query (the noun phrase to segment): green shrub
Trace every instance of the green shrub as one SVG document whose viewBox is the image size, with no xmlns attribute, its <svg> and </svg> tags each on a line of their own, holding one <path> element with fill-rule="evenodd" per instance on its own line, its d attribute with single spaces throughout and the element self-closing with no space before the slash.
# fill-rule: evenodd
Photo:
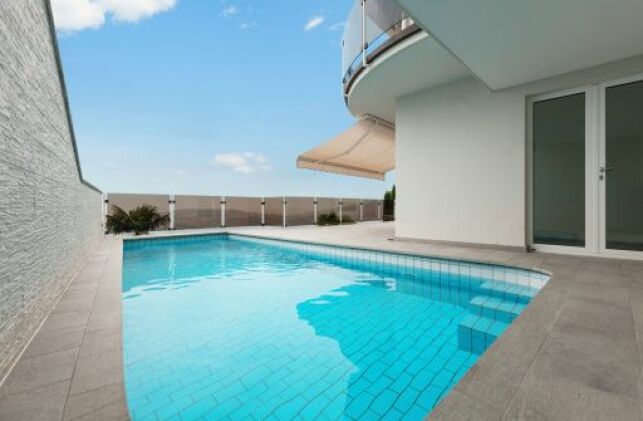
<svg viewBox="0 0 643 421">
<path fill-rule="evenodd" d="M 322 226 L 329 225 L 336 225 L 340 224 L 340 222 L 338 216 L 333 212 L 331 212 L 327 214 L 322 214 L 318 215 L 318 219 L 317 224 Z"/>
<path fill-rule="evenodd" d="M 342 220 L 340 223 L 339 217 L 333 212 L 331 212 L 327 214 L 320 214 L 318 217 L 317 225 L 323 226 L 330 225 L 349 224 L 353 224 L 354 220 L 348 216 L 342 215 Z"/>
<path fill-rule="evenodd" d="M 396 189 L 394 184 L 390 191 L 386 191 L 384 196 L 383 205 L 383 221 L 392 221 L 395 219 L 394 215 L 395 211 Z"/>
<path fill-rule="evenodd" d="M 146 234 L 148 231 L 156 229 L 163 225 L 166 225 L 169 221 L 169 214 L 161 215 L 155 206 L 144 204 L 133 209 L 128 212 L 115 205 L 112 205 L 112 215 L 107 215 L 106 227 L 107 231 L 116 234 L 133 231 L 135 235 Z"/>
</svg>

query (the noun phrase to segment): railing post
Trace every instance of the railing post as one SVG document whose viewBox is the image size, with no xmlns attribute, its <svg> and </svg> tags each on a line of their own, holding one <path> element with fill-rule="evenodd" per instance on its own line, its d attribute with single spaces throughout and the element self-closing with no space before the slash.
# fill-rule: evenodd
<svg viewBox="0 0 643 421">
<path fill-rule="evenodd" d="M 170 220 L 169 227 L 170 231 L 175 229 L 175 210 L 176 204 L 175 195 L 170 193 L 168 201 L 169 209 L 169 214 Z"/>
<path fill-rule="evenodd" d="M 282 216 L 282 225 L 284 229 L 287 225 L 287 220 L 286 213 L 287 205 L 286 196 L 283 197 Z"/>
<path fill-rule="evenodd" d="M 362 63 L 363 67 L 367 67 L 367 62 L 366 51 L 368 47 L 367 42 L 367 37 L 366 30 L 367 32 L 366 21 L 366 0 L 361 0 L 362 14 Z"/>
<path fill-rule="evenodd" d="M 313 204 L 313 213 L 314 225 L 317 225 L 318 219 L 318 201 L 317 197 L 314 197 Z"/>
<path fill-rule="evenodd" d="M 343 223 L 343 202 L 341 198 L 339 200 L 339 220 L 340 224 Z"/>
<path fill-rule="evenodd" d="M 107 224 L 107 216 L 109 211 L 108 207 L 109 207 L 108 193 L 104 193 L 102 198 L 102 202 L 101 206 L 102 217 L 101 219 L 104 232 L 107 233 L 106 222 Z"/>
<path fill-rule="evenodd" d="M 220 203 L 221 207 L 221 227 L 224 228 L 226 223 L 226 217 L 225 219 L 226 209 L 226 203 L 225 196 L 222 196 L 221 199 Z"/>
<path fill-rule="evenodd" d="M 363 200 L 361 199 L 360 199 L 359 204 L 359 220 L 360 222 L 363 221 L 363 208 L 364 208 L 363 204 Z"/>
<path fill-rule="evenodd" d="M 262 197 L 261 200 L 261 225 L 264 226 L 265 226 L 265 197 Z"/>
</svg>

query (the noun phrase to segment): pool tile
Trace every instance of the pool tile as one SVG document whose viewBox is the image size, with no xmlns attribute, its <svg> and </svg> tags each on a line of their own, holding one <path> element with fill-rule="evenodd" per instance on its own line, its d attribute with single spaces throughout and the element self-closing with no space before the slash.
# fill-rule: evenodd
<svg viewBox="0 0 643 421">
<path fill-rule="evenodd" d="M 124 355 L 128 401 L 133 418 L 199 419 L 335 419 L 343 416 L 352 419 L 422 419 L 505 328 L 496 317 L 475 320 L 461 328 L 472 307 L 471 300 L 485 294 L 485 287 L 495 299 L 493 310 L 512 310 L 515 304 L 497 297 L 524 299 L 529 290 L 507 286 L 503 279 L 520 279 L 504 269 L 495 271 L 486 266 L 373 252 L 261 240 L 231 239 L 221 236 L 215 241 L 185 238 L 178 243 L 171 241 L 126 247 L 123 286 Z"/>
</svg>

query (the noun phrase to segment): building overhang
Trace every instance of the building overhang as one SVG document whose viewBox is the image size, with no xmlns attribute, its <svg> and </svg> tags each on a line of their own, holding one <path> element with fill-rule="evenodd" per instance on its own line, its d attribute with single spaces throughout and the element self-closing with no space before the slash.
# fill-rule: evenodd
<svg viewBox="0 0 643 421">
<path fill-rule="evenodd" d="M 546 0 L 530 1 L 500 0 L 489 2 L 474 0 L 438 0 L 434 1 L 418 0 L 397 0 L 416 23 L 456 57 L 474 74 L 492 90 L 498 90 L 643 54 L 643 26 L 640 21 L 643 14 L 643 0 L 590 1 L 586 0 Z"/>
<path fill-rule="evenodd" d="M 381 54 L 375 56 L 369 64 L 356 75 L 345 95 L 347 106 L 354 116 L 372 115 L 388 121 L 395 121 L 395 111 L 397 98 L 470 76 L 470 72 L 454 57 L 424 31 L 420 31 L 402 40 Z"/>
<path fill-rule="evenodd" d="M 297 159 L 297 167 L 345 175 L 384 180 L 386 172 L 395 168 L 395 130 L 392 124 L 370 116 L 361 119 L 348 129 L 332 139 L 300 155 Z"/>
</svg>

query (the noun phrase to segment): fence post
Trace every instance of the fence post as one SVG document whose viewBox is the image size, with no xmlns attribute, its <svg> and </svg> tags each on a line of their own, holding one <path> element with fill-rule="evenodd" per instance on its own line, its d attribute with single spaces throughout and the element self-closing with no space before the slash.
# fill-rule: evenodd
<svg viewBox="0 0 643 421">
<path fill-rule="evenodd" d="M 382 219 L 381 216 L 381 204 L 378 200 L 377 205 L 377 219 L 378 221 Z"/>
<path fill-rule="evenodd" d="M 170 231 L 175 229 L 175 210 L 176 204 L 175 195 L 170 193 L 168 201 L 169 209 L 169 214 L 170 220 L 169 227 Z"/>
<path fill-rule="evenodd" d="M 262 197 L 261 200 L 261 225 L 264 226 L 265 226 L 265 197 Z"/>
<path fill-rule="evenodd" d="M 283 199 L 283 206 L 282 219 L 282 223 L 284 229 L 287 225 L 287 221 L 286 212 L 287 205 L 286 196 L 284 196 Z"/>
<path fill-rule="evenodd" d="M 343 201 L 340 197 L 339 202 L 339 220 L 340 224 L 343 223 Z"/>
<path fill-rule="evenodd" d="M 317 197 L 314 197 L 313 204 L 313 216 L 314 222 L 313 220 L 314 225 L 317 225 L 318 219 L 318 201 Z"/>
<path fill-rule="evenodd" d="M 106 222 L 107 224 L 107 215 L 109 211 L 108 207 L 109 207 L 108 193 L 104 193 L 102 199 L 102 205 L 101 209 L 102 213 L 102 217 L 101 219 L 104 232 L 107 233 Z"/>
<path fill-rule="evenodd" d="M 362 221 L 363 221 L 363 208 L 364 208 L 363 204 L 363 200 L 361 199 L 360 198 L 359 205 L 359 220 Z"/>
<path fill-rule="evenodd" d="M 221 227 L 224 228 L 226 223 L 226 217 L 225 219 L 226 209 L 226 203 L 225 196 L 221 196 L 221 202 L 220 200 L 221 210 Z"/>
</svg>

